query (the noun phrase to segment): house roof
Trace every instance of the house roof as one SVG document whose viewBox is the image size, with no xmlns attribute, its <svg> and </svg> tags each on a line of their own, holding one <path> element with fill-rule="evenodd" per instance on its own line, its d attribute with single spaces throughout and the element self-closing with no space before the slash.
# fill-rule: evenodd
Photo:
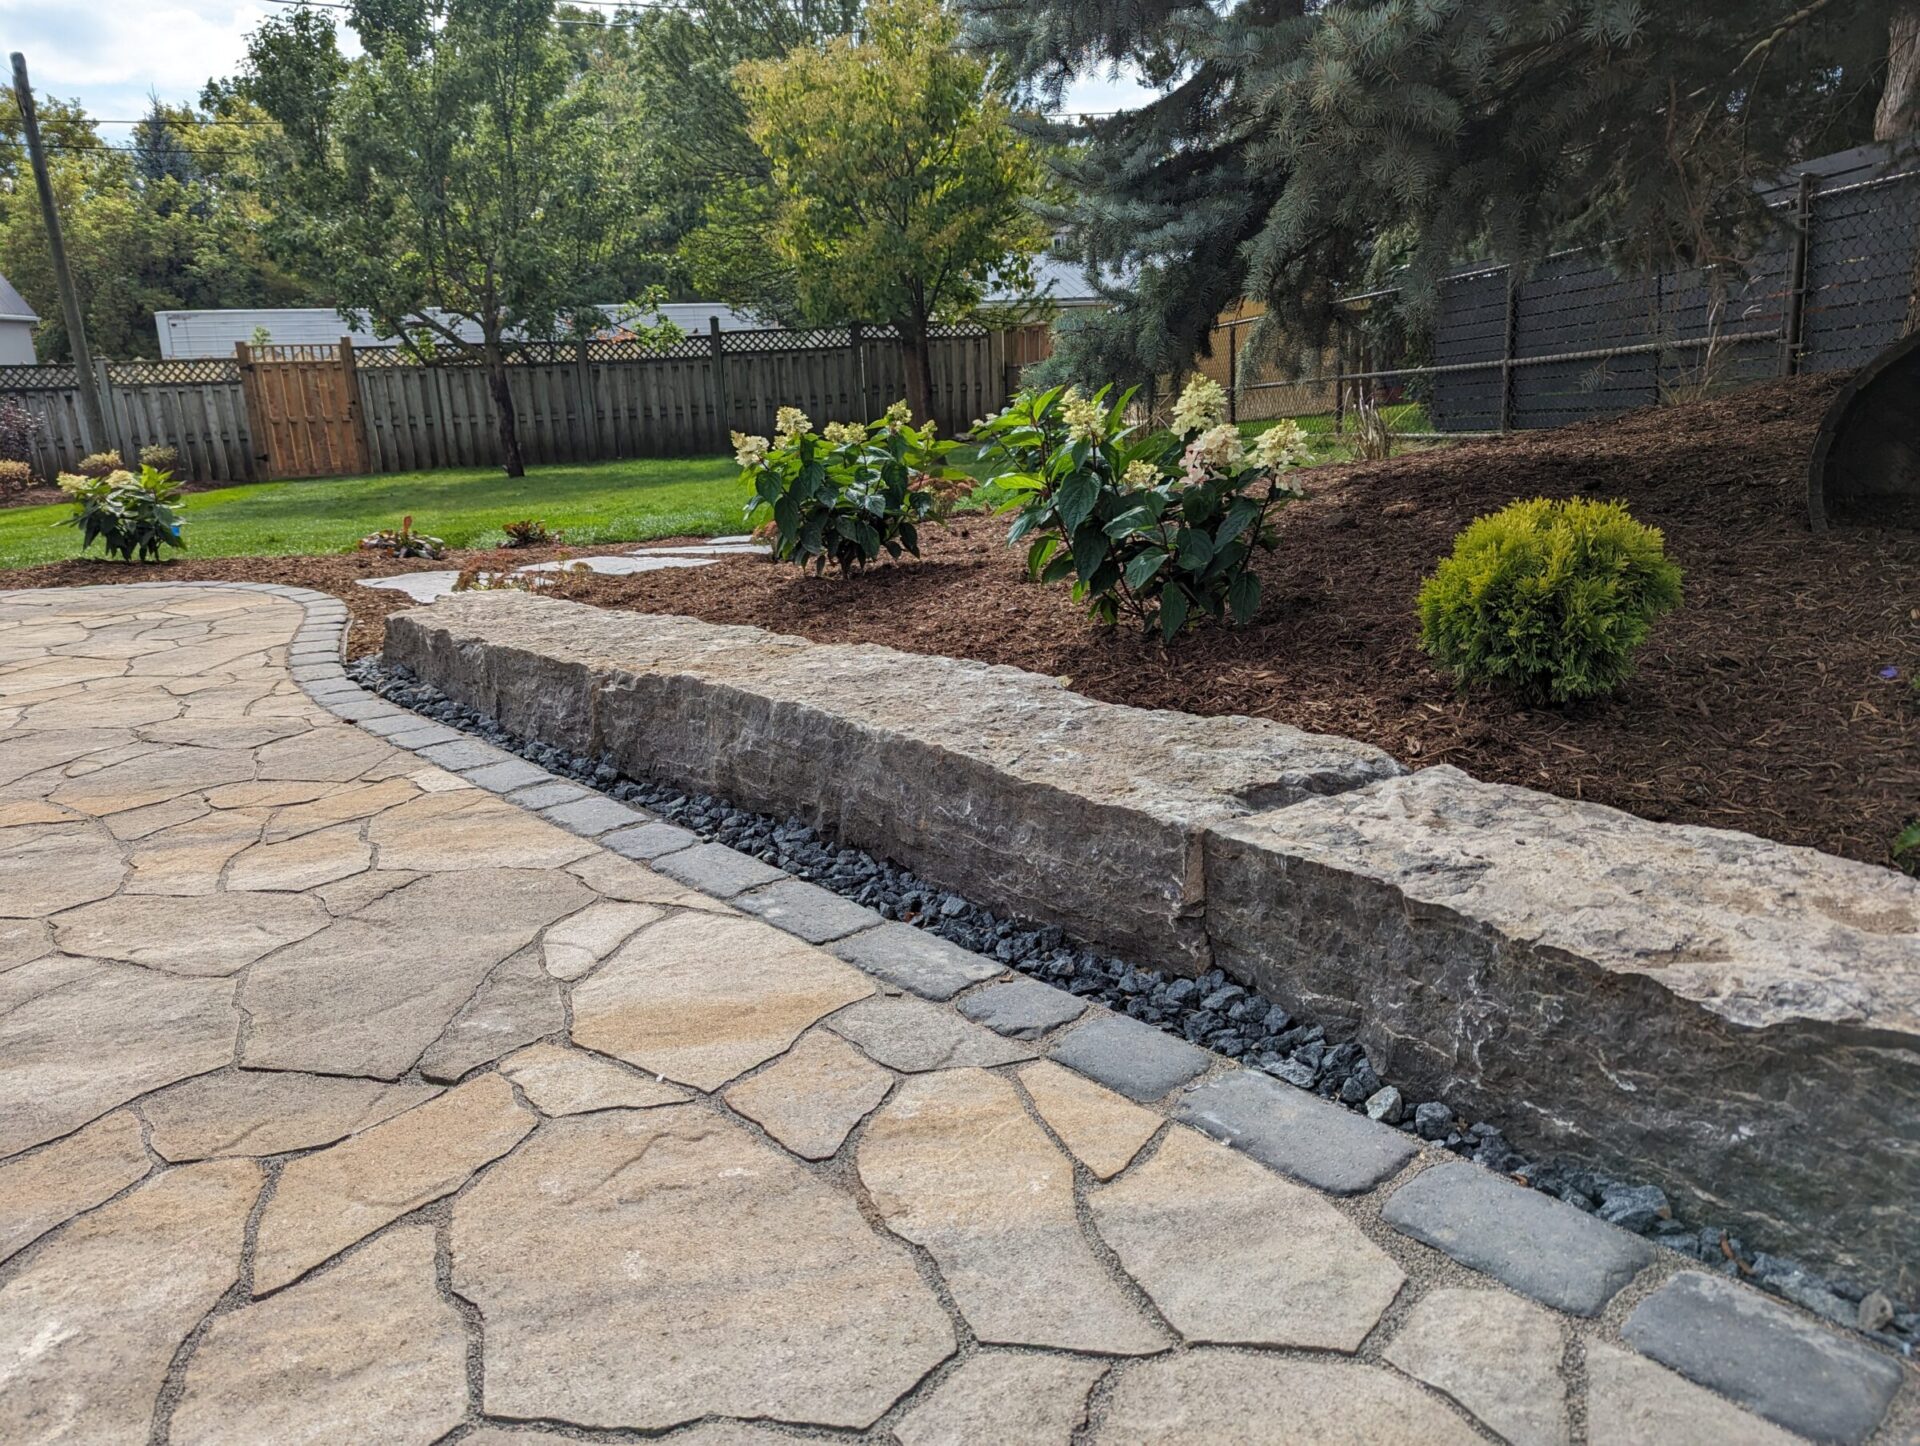
<svg viewBox="0 0 1920 1446">
<path fill-rule="evenodd" d="M 14 321 L 37 323 L 40 318 L 12 284 L 4 276 L 0 276 L 0 321 Z"/>
</svg>

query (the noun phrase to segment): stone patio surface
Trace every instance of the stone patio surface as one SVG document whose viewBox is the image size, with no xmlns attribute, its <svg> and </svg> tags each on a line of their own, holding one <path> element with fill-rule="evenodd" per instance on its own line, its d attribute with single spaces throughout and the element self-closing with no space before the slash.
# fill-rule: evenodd
<svg viewBox="0 0 1920 1446">
<path fill-rule="evenodd" d="M 175 585 L 0 593 L 0 1443 L 524 1443 L 648 1437 L 729 1446 L 799 1437 L 931 1443 L 1646 1444 L 1920 1440 L 1915 1372 L 1851 1336 L 1402 1136 L 1145 1030 L 679 832 L 361 693 L 339 669 L 340 604 L 289 589 Z"/>
</svg>

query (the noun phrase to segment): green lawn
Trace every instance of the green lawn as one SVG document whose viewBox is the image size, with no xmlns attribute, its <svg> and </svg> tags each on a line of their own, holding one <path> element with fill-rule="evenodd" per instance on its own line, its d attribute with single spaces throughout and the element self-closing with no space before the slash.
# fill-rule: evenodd
<svg viewBox="0 0 1920 1446">
<path fill-rule="evenodd" d="M 496 469 L 460 469 L 342 479 L 320 479 L 247 485 L 189 494 L 184 503 L 188 557 L 306 554 L 352 551 L 362 536 L 412 515 L 415 527 L 458 547 L 497 545 L 505 522 L 535 516 L 576 544 L 741 532 L 746 494 L 731 458 L 654 459 L 534 467 L 523 479 L 507 479 Z M 0 569 L 77 556 L 79 536 L 73 528 L 55 526 L 71 513 L 69 507 L 57 505 L 0 510 Z"/>
</svg>

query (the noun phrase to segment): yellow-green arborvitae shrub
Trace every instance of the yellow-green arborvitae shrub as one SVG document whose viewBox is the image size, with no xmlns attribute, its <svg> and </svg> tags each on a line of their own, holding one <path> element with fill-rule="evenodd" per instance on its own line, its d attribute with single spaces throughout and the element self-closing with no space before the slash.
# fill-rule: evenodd
<svg viewBox="0 0 1920 1446">
<path fill-rule="evenodd" d="M 1476 520 L 1456 537 L 1453 552 L 1424 583 L 1418 601 L 1423 648 L 1462 685 L 1488 683 L 1508 688 L 1530 703 L 1559 703 L 1608 694 L 1626 679 L 1654 620 L 1678 607 L 1682 597 L 1680 569 L 1665 559 L 1661 532 L 1635 521 L 1622 503 L 1576 498 L 1560 501 L 1541 498 L 1514 502 L 1499 512 Z"/>
</svg>

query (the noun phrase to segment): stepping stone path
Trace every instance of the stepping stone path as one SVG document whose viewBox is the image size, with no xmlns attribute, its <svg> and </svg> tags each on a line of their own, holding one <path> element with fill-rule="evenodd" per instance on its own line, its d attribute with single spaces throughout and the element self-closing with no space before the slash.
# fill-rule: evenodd
<svg viewBox="0 0 1920 1446">
<path fill-rule="evenodd" d="M 622 554 L 587 554 L 573 558 L 532 564 L 511 570 L 511 575 L 520 576 L 556 573 L 583 567 L 599 575 L 631 575 L 661 570 L 707 566 L 731 556 L 768 556 L 771 550 L 743 535 L 717 538 L 708 543 L 644 547 Z M 452 595 L 460 573 L 452 569 L 435 569 L 400 574 L 390 577 L 356 580 L 361 587 L 397 591 L 423 604 Z"/>
<path fill-rule="evenodd" d="M 716 1446 L 850 1438 L 890 1444 L 1313 1442 L 1328 1446 L 1666 1446 L 1670 1443 L 1908 1442 L 1920 1421 L 1915 1372 L 1865 1341 L 1389 1130 L 752 863 L 359 692 L 338 664 L 344 606 L 291 588 L 174 584 L 0 593 L 0 1440 L 11 1443 L 544 1442 L 596 1431 Z M 746 545 L 658 551 L 686 566 Z"/>
</svg>

